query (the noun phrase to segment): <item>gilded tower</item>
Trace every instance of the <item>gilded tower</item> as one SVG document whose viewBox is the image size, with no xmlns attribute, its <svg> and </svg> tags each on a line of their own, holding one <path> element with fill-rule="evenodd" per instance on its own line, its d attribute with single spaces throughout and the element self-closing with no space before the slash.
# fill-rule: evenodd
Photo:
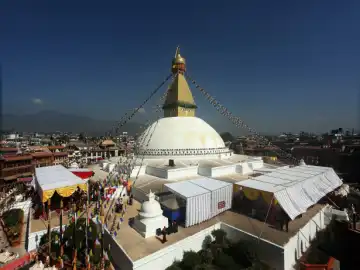
<svg viewBox="0 0 360 270">
<path fill-rule="evenodd" d="M 195 111 L 197 107 L 194 101 L 191 91 L 187 82 L 184 76 L 184 72 L 186 71 L 186 61 L 180 54 L 180 49 L 181 48 L 177 47 L 175 55 L 172 61 L 172 66 L 171 70 L 175 76 L 176 72 L 177 74 L 172 84 L 169 87 L 164 105 L 163 106 L 164 113 L 164 117 L 175 117 L 179 116 L 184 117 L 195 117 Z"/>
</svg>

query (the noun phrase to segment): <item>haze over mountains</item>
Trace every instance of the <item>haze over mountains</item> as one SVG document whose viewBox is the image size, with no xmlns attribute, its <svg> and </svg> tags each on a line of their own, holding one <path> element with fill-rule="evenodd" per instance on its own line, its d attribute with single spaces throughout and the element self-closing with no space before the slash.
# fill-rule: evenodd
<svg viewBox="0 0 360 270">
<path fill-rule="evenodd" d="M 13 114 L 4 114 L 2 118 L 2 130 L 14 130 L 18 132 L 52 132 L 57 131 L 79 133 L 84 132 L 90 135 L 104 135 L 104 133 L 109 131 L 115 125 L 115 121 L 102 120 L 90 118 L 91 117 L 62 113 L 54 111 L 42 111 L 34 114 L 15 115 Z M 120 130 L 129 132 L 129 134 L 134 134 L 140 131 L 140 123 L 134 122 L 129 122 Z"/>
</svg>

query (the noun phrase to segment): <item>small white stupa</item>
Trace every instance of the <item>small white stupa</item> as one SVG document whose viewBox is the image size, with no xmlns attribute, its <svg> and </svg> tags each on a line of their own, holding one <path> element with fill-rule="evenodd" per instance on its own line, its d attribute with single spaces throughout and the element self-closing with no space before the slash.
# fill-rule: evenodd
<svg viewBox="0 0 360 270">
<path fill-rule="evenodd" d="M 168 218 L 163 216 L 163 212 L 160 205 L 158 201 L 155 200 L 155 194 L 150 191 L 148 195 L 149 200 L 144 202 L 141 207 L 140 211 L 138 215 L 134 220 L 134 229 L 139 232 L 142 236 L 146 238 L 151 237 L 156 235 L 156 230 L 160 228 L 162 230 L 164 226 L 168 228 Z"/>
<path fill-rule="evenodd" d="M 74 162 L 70 164 L 70 168 L 74 169 L 78 169 L 79 167 L 78 163 Z"/>
</svg>

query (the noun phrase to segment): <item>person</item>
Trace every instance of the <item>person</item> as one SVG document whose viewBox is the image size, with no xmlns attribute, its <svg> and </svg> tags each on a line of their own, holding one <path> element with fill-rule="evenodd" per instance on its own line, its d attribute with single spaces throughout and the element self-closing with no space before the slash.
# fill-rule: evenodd
<svg viewBox="0 0 360 270">
<path fill-rule="evenodd" d="M 354 204 L 351 205 L 352 214 L 353 228 L 354 229 L 356 229 L 356 210 Z"/>
<path fill-rule="evenodd" d="M 287 213 L 282 209 L 282 211 L 283 225 L 282 230 L 284 230 L 284 224 L 285 226 L 285 231 L 287 232 L 289 231 L 288 227 L 289 229 L 288 225 L 289 226 L 290 219 Z"/>
<path fill-rule="evenodd" d="M 167 235 L 167 231 L 165 225 L 162 230 L 163 240 L 162 238 L 162 243 L 168 242 L 167 241 L 166 236 Z"/>
<path fill-rule="evenodd" d="M 175 233 L 179 232 L 178 231 L 178 226 L 176 221 L 174 220 L 172 224 L 174 234 Z"/>
<path fill-rule="evenodd" d="M 288 232 L 288 227 L 290 220 L 290 219 L 286 212 L 281 208 L 279 217 L 280 227 L 280 231 L 281 229 L 283 232 L 285 226 L 285 231 Z"/>
<path fill-rule="evenodd" d="M 129 205 L 132 205 L 133 203 L 133 194 L 130 194 L 129 201 Z"/>
</svg>

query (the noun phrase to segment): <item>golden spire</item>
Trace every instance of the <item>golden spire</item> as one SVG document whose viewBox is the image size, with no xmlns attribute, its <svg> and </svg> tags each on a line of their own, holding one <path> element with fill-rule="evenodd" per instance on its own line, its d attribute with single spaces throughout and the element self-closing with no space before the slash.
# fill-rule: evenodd
<svg viewBox="0 0 360 270">
<path fill-rule="evenodd" d="M 180 48 L 178 45 L 176 49 L 175 55 L 172 61 L 172 72 L 176 75 L 174 80 L 170 86 L 168 90 L 165 102 L 163 107 L 164 111 L 164 117 L 168 117 L 185 116 L 191 117 L 195 116 L 195 110 L 197 107 L 194 101 L 191 91 L 187 82 L 184 76 L 184 72 L 186 71 L 186 60 L 180 54 Z"/>
<path fill-rule="evenodd" d="M 172 61 L 172 72 L 174 73 L 178 73 L 176 72 L 182 73 L 186 71 L 186 61 L 180 54 L 180 46 L 177 46 L 176 50 L 175 55 Z"/>
</svg>

